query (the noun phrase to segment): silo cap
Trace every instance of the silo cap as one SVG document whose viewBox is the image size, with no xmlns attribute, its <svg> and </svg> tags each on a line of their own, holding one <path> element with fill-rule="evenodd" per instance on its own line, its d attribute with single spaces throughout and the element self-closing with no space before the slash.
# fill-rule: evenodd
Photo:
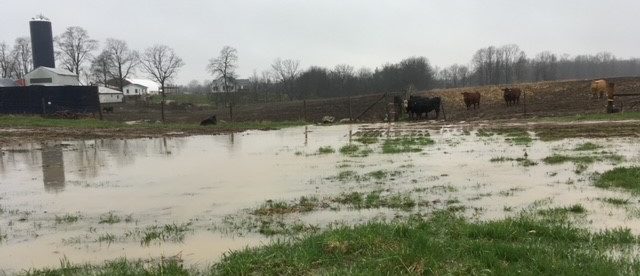
<svg viewBox="0 0 640 276">
<path fill-rule="evenodd" d="M 39 15 L 38 15 L 33 18 L 32 17 L 32 21 L 51 21 L 48 18 L 41 14 Z"/>
</svg>

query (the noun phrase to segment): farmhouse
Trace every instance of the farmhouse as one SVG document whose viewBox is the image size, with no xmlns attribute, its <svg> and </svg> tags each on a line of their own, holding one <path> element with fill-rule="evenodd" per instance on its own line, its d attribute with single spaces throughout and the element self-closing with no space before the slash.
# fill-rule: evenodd
<svg viewBox="0 0 640 276">
<path fill-rule="evenodd" d="M 240 92 L 248 90 L 250 88 L 251 82 L 247 79 L 237 79 L 235 80 L 227 81 L 227 92 Z M 216 93 L 225 92 L 223 79 L 218 79 L 211 82 L 211 91 L 212 93 Z"/>
<path fill-rule="evenodd" d="M 123 92 L 109 88 L 100 86 L 98 87 L 99 101 L 101 103 L 119 103 L 123 102 L 123 98 L 124 98 Z"/>
<path fill-rule="evenodd" d="M 161 89 L 159 84 L 151 80 L 145 79 L 134 79 L 128 78 L 124 80 L 122 92 L 123 92 L 124 96 L 135 96 L 154 95 L 159 94 Z M 118 79 L 112 79 L 107 82 L 109 88 L 119 89 L 118 83 Z"/>
<path fill-rule="evenodd" d="M 75 86 L 80 85 L 78 75 L 66 70 L 58 68 L 53 68 L 41 66 L 26 74 L 25 77 L 26 85 L 28 86 L 32 85 L 55 86 L 64 86 L 68 85 Z"/>
</svg>

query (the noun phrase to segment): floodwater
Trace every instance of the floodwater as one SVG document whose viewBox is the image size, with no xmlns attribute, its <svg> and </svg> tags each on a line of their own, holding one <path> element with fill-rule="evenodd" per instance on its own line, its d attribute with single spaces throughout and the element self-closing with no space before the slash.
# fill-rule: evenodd
<svg viewBox="0 0 640 276">
<path fill-rule="evenodd" d="M 321 227 L 338 221 L 344 223 L 361 223 L 373 218 L 392 218 L 415 212 L 425 213 L 444 206 L 447 200 L 467 207 L 464 214 L 474 219 L 494 219 L 512 215 L 533 206 L 556 207 L 581 203 L 588 211 L 582 223 L 593 230 L 625 226 L 640 234 L 640 205 L 635 197 L 625 192 L 599 189 L 592 185 L 591 174 L 616 167 L 640 163 L 638 139 L 627 138 L 595 139 L 567 139 L 555 142 L 534 141 L 528 146 L 510 144 L 503 136 L 479 137 L 474 130 L 455 125 L 428 131 L 436 144 L 422 147 L 422 152 L 391 154 L 381 154 L 381 143 L 369 146 L 374 152 L 365 157 L 346 156 L 339 153 L 316 154 L 320 146 L 332 146 L 335 150 L 350 143 L 352 137 L 366 131 L 381 130 L 382 138 L 427 130 L 411 124 L 393 125 L 372 125 L 309 126 L 273 131 L 251 131 L 226 135 L 147 139 L 67 141 L 14 145 L 1 149 L 0 172 L 0 271 L 15 272 L 30 268 L 59 265 L 61 258 L 74 263 L 95 263 L 120 257 L 137 259 L 179 256 L 189 265 L 209 266 L 227 252 L 268 243 L 271 238 L 249 231 L 222 231 L 225 217 L 246 214 L 248 208 L 255 208 L 267 200 L 294 200 L 302 196 L 331 197 L 345 192 L 383 190 L 392 193 L 406 193 L 417 200 L 433 203 L 428 207 L 416 207 L 411 210 L 369 209 L 326 209 L 300 215 L 296 219 Z M 603 150 L 624 156 L 625 160 L 616 164 L 606 160 L 590 165 L 583 173 L 575 173 L 575 164 L 546 165 L 540 160 L 554 153 L 577 155 L 571 149 L 587 141 L 602 145 Z M 167 240 L 142 243 L 136 234 L 150 226 L 189 225 L 183 240 Z M 399 172 L 393 177 L 382 180 L 339 180 L 334 177 L 344 170 L 352 170 L 359 174 L 381 170 Z M 526 153 L 538 165 L 525 167 L 515 161 L 489 162 L 492 157 L 520 158 Z M 630 199 L 628 206 L 616 207 L 597 200 L 606 197 Z M 100 223 L 109 213 L 121 219 L 115 223 Z M 79 216 L 76 222 L 55 221 L 66 215 Z"/>
</svg>

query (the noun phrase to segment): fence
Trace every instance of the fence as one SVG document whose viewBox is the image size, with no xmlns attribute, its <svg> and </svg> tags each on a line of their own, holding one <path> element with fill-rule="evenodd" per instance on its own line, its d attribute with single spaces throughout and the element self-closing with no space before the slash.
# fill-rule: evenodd
<svg viewBox="0 0 640 276">
<path fill-rule="evenodd" d="M 0 114 L 50 114 L 61 111 L 67 111 L 77 113 L 96 113 L 100 111 L 100 106 L 98 94 L 98 88 L 95 86 L 25 86 L 23 87 L 0 87 Z"/>
</svg>

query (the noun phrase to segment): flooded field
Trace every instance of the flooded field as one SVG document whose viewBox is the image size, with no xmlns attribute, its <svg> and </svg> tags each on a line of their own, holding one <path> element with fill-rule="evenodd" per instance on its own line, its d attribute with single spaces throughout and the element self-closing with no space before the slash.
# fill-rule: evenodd
<svg viewBox="0 0 640 276">
<path fill-rule="evenodd" d="M 571 210 L 577 223 L 593 230 L 622 227 L 640 235 L 640 203 L 635 195 L 627 191 L 594 187 L 594 176 L 614 168 L 640 164 L 639 138 L 564 139 L 550 142 L 539 141 L 534 133 L 518 130 L 494 131 L 485 128 L 453 125 L 435 129 L 416 124 L 376 125 L 311 126 L 272 131 L 251 131 L 226 135 L 144 139 L 67 141 L 39 144 L 17 144 L 2 148 L 0 167 L 0 271 L 15 272 L 24 269 L 59 265 L 61 258 L 73 263 L 96 262 L 122 257 L 137 259 L 180 257 L 187 265 L 206 266 L 218 260 L 225 252 L 269 243 L 273 239 L 311 233 L 337 225 L 362 223 L 373 220 L 402 220 L 414 214 L 426 214 L 443 209 L 458 212 L 472 220 L 497 219 L 527 211 Z"/>
</svg>

